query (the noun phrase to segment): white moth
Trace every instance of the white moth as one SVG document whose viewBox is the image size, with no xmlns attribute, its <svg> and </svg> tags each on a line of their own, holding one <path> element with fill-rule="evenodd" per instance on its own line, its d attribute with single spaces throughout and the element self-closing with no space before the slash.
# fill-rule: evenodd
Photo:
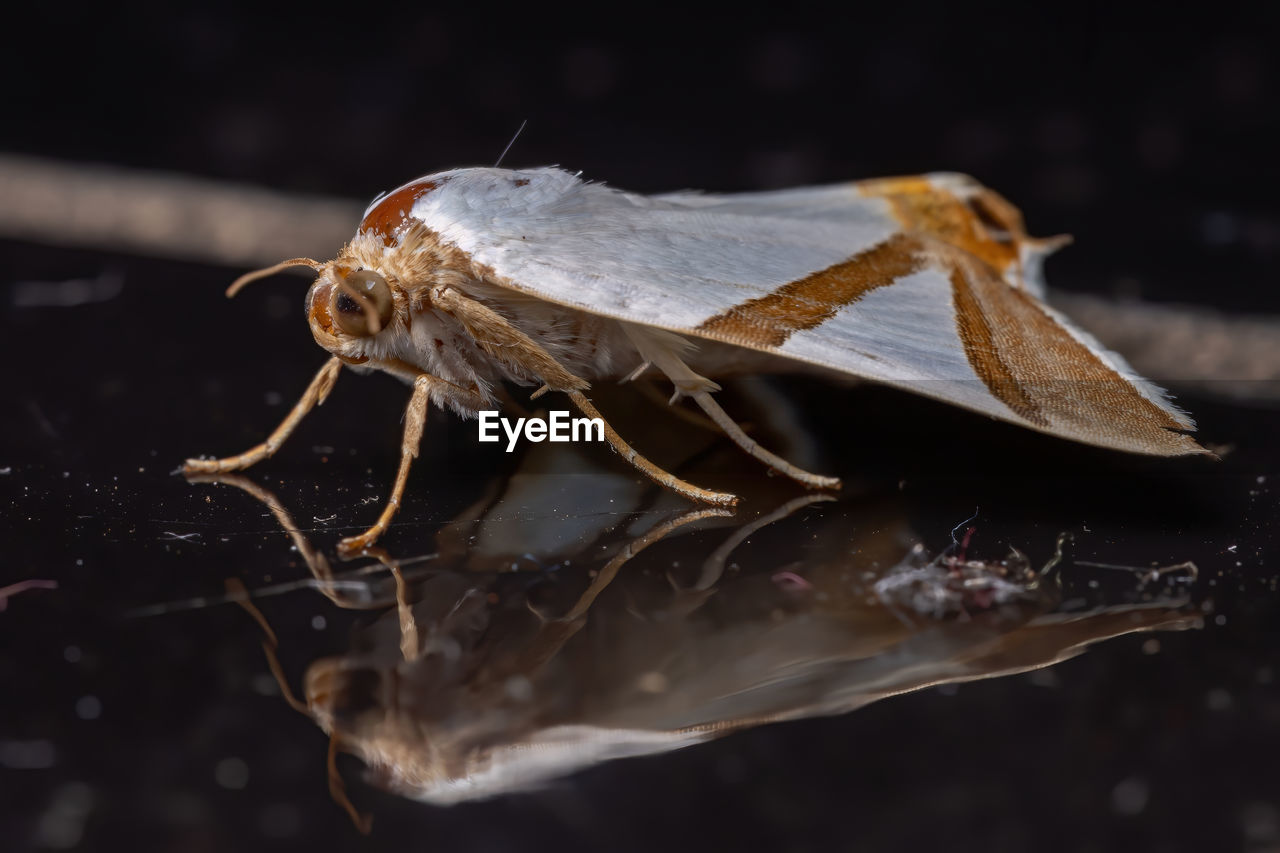
<svg viewBox="0 0 1280 853">
<path fill-rule="evenodd" d="M 696 402 L 731 439 L 765 464 L 813 488 L 837 488 L 840 481 L 800 470 L 752 441 L 714 401 L 712 376 L 803 367 L 884 383 L 1060 437 L 1137 453 L 1177 455 L 1207 452 L 1185 434 L 1194 424 L 1156 388 L 1041 301 L 1040 261 L 1062 241 L 1029 239 L 1016 207 L 962 174 L 938 174 L 760 193 L 636 195 L 593 183 L 560 169 L 471 168 L 426 175 L 374 200 L 340 257 L 326 263 L 298 258 L 242 277 L 228 291 L 289 266 L 307 265 L 319 273 L 306 302 L 316 342 L 332 354 L 287 418 L 263 444 L 233 458 L 187 461 L 189 474 L 240 470 L 272 454 L 311 408 L 325 400 L 343 364 L 389 372 L 412 384 L 399 472 L 386 508 L 366 534 L 342 540 L 344 551 L 374 543 L 396 513 L 430 402 L 469 418 L 495 405 L 500 382 L 565 393 L 588 418 L 602 417 L 584 394 L 593 381 L 626 379 L 653 367 Z M 688 484 L 640 456 L 605 421 L 605 439 L 630 463 L 652 479 L 695 500 L 731 505 L 735 497 Z"/>
</svg>

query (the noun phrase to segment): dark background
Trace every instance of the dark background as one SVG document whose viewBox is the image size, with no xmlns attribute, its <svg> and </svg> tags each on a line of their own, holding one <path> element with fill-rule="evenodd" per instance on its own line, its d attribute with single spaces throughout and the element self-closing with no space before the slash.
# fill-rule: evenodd
<svg viewBox="0 0 1280 853">
<path fill-rule="evenodd" d="M 8 150 L 185 173 L 365 199 L 421 173 L 494 162 L 522 121 L 530 122 L 504 162 L 511 166 L 559 164 L 621 187 L 648 192 L 686 188 L 729 191 L 938 170 L 968 171 L 1022 205 L 1035 234 L 1074 233 L 1080 245 L 1055 261 L 1055 285 L 1066 288 L 1139 290 L 1144 296 L 1276 311 L 1280 299 L 1258 271 L 1280 251 L 1273 155 L 1277 134 L 1276 8 L 1268 4 L 1161 5 L 1159 13 L 1100 4 L 981 7 L 942 3 L 911 6 L 861 4 L 844 8 L 703 15 L 691 7 L 676 15 L 629 7 L 572 14 L 478 6 L 467 11 L 363 9 L 330 16 L 317 9 L 283 16 L 252 6 L 137 10 L 83 9 L 30 32 L 57 32 L 56 42 L 34 37 L 6 51 L 0 66 L 12 85 L 3 141 Z M 1104 279 L 1084 277 L 1086 258 L 1102 254 L 1111 259 Z"/>
<path fill-rule="evenodd" d="M 0 614 L 0 740 L 54 744 L 52 767 L 0 770 L 0 836 L 19 849 L 61 841 L 88 849 L 604 848 L 1274 850 L 1280 843 L 1280 704 L 1272 674 L 1280 644 L 1274 570 L 1278 414 L 1270 407 L 1185 397 L 1209 442 L 1237 447 L 1218 469 L 1158 469 L 998 430 L 993 439 L 965 417 L 924 451 L 874 404 L 864 428 L 892 463 L 938 487 L 921 511 L 935 546 L 974 503 L 1042 526 L 1095 524 L 1140 562 L 1200 559 L 1222 623 L 1166 639 L 1154 658 L 1133 637 L 1060 667 L 1055 690 L 1018 678 L 899 698 L 844 718 L 760 729 L 681 754 L 601 768 L 552 792 L 438 812 L 350 783 L 380 824 L 371 841 L 358 839 L 324 792 L 323 740 L 312 724 L 255 690 L 263 671 L 256 635 L 231 607 L 148 620 L 121 619 L 131 607 L 216 591 L 229 571 L 257 581 L 292 571 L 270 521 L 166 475 L 187 454 L 246 446 L 272 421 L 321 360 L 295 306 L 266 286 L 228 307 L 219 292 L 238 270 L 4 241 L 4 285 L 121 274 L 121 297 L 101 306 L 29 309 L 5 299 L 4 560 L 0 585 L 26 577 L 58 578 L 60 591 L 25 593 Z M 1241 5 L 1116 15 L 1099 3 L 977 9 L 961 4 L 718 13 L 625 6 L 572 14 L 478 4 L 463 11 L 352 5 L 340 14 L 258 7 L 52 9 L 44 20 L 12 29 L 0 65 L 8 90 L 0 150 L 89 163 L 111 163 L 361 199 L 438 168 L 493 163 L 523 120 L 529 123 L 503 165 L 559 164 L 628 190 L 753 189 L 933 170 L 966 170 L 1020 204 L 1034 234 L 1073 233 L 1078 241 L 1048 267 L 1053 287 L 1259 314 L 1280 312 L 1277 150 L 1280 98 L 1277 13 Z M 402 393 L 389 381 L 344 379 L 334 399 L 296 440 L 302 451 L 273 462 L 299 515 L 327 516 L 331 494 L 312 484 L 314 443 L 373 450 L 352 471 L 327 474 L 326 489 L 360 493 L 363 468 L 393 468 Z M 465 504 L 469 466 L 491 464 L 458 425 L 439 417 L 414 498 L 425 525 Z M 305 632 L 320 603 L 305 599 L 271 613 L 281 634 Z M 247 789 L 220 788 L 213 768 L 229 754 L 252 762 Z M 1150 794 L 1138 815 L 1115 810 L 1115 788 L 1136 777 Z M 342 647 L 341 633 L 318 638 L 320 649 Z M 204 530 L 198 547 L 170 535 Z M 911 402 L 911 415 L 950 418 Z"/>
</svg>

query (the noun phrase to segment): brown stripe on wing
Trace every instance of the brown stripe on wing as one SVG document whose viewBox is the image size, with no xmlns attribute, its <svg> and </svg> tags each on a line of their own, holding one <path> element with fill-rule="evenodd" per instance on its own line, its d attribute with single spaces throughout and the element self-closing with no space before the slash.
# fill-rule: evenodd
<svg viewBox="0 0 1280 853">
<path fill-rule="evenodd" d="M 1027 390 L 1020 385 L 1011 366 L 1003 359 L 990 323 L 973 291 L 968 278 L 957 264 L 951 271 L 952 294 L 956 312 L 957 331 L 969 363 L 991 393 L 1018 415 L 1039 426 L 1048 427 L 1049 423 Z"/>
<path fill-rule="evenodd" d="M 896 280 L 919 270 L 927 263 L 920 240 L 910 235 L 898 234 L 849 259 L 782 286 L 766 296 L 749 300 L 705 321 L 696 328 L 698 332 L 749 346 L 772 348 L 779 347 L 796 331 L 814 328 L 835 315 L 841 308 L 857 301 L 873 290 L 893 284 Z"/>
<path fill-rule="evenodd" d="M 950 268 L 957 314 L 957 328 L 970 363 L 992 394 L 1024 418 L 1051 433 L 1092 444 L 1143 453 L 1174 455 L 1206 452 L 1193 439 L 1176 431 L 1186 429 L 1189 424 L 1150 400 L 1057 321 L 1026 291 L 1009 286 L 993 269 L 957 251 L 941 251 L 938 259 Z"/>
</svg>

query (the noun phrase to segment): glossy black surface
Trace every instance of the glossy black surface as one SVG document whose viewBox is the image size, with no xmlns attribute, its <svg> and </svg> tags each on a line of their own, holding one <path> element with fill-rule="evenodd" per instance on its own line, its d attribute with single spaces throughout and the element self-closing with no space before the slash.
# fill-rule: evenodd
<svg viewBox="0 0 1280 853">
<path fill-rule="evenodd" d="M 289 278 L 224 303 L 219 293 L 238 271 L 9 241 L 1 244 L 7 413 L 0 421 L 0 585 L 34 577 L 59 584 L 11 597 L 0 619 L 0 837 L 14 849 L 650 849 L 1263 850 L 1280 844 L 1280 597 L 1276 592 L 1280 412 L 1264 404 L 1180 396 L 1224 460 L 1146 460 L 1078 447 L 873 387 L 837 394 L 812 381 L 780 383 L 848 490 L 840 503 L 815 505 L 754 535 L 736 555 L 743 573 L 768 577 L 810 554 L 807 537 L 881 530 L 890 516 L 935 554 L 950 546 L 950 529 L 980 508 L 969 556 L 996 562 L 1014 546 L 1042 565 L 1063 531 L 1074 535 L 1062 573 L 1089 594 L 1134 601 L 1136 585 L 1076 564 L 1198 565 L 1189 595 L 1203 628 L 1118 637 L 1049 670 L 906 693 L 844 715 L 760 726 L 679 752 L 600 765 L 542 790 L 444 810 L 414 803 L 362 782 L 359 761 L 338 761 L 353 801 L 375 817 L 373 836 L 361 838 L 326 791 L 324 734 L 283 702 L 263 660 L 260 629 L 234 604 L 181 609 L 175 603 L 221 595 L 228 577 L 255 589 L 308 576 L 271 514 L 248 495 L 173 475 L 186 455 L 243 450 L 276 422 L 322 360 L 300 316 L 301 286 Z M 735 22 L 732 30 L 663 39 L 630 26 L 538 31 L 510 18 L 491 39 L 475 20 L 417 19 L 343 39 L 319 16 L 272 24 L 211 13 L 149 19 L 150 40 L 128 19 L 83 23 L 59 42 L 76 87 L 47 75 L 18 94 L 30 121 L 5 128 L 5 148 L 363 196 L 435 168 L 492 160 L 523 117 L 532 121 L 507 164 L 560 163 L 629 189 L 744 188 L 943 168 L 969 170 L 1025 207 L 1033 233 L 1074 232 L 1079 242 L 1048 267 L 1055 286 L 1273 314 L 1277 310 L 1274 21 L 1231 19 L 1230 30 L 1166 34 L 1066 21 L 1033 21 L 1023 33 L 896 13 L 830 26 Z M 321 550 L 372 520 L 395 466 L 405 389 L 389 378 L 348 376 L 277 457 L 249 474 L 276 493 Z M 405 507 L 386 544 L 398 557 L 433 552 L 452 521 L 520 468 L 520 458 L 475 442 L 473 426 L 434 412 Z M 343 611 L 309 588 L 261 600 L 294 684 L 316 659 L 344 653 L 375 614 Z M 707 482 L 757 493 L 743 518 L 799 494 L 718 444 L 693 461 Z M 592 515 L 540 501 L 503 510 L 519 529 L 553 538 L 530 563 L 556 563 L 559 549 L 596 541 L 573 522 Z M 729 529 L 710 525 L 653 545 L 621 570 L 648 583 L 714 549 Z M 109 300 L 72 307 L 23 307 L 14 296 L 22 284 L 106 276 L 122 283 Z M 606 521 L 654 521 L 679 507 L 648 496 Z M 655 416 L 623 395 L 611 411 L 643 431 Z M 631 480 L 602 449 L 591 456 L 602 471 Z"/>
</svg>

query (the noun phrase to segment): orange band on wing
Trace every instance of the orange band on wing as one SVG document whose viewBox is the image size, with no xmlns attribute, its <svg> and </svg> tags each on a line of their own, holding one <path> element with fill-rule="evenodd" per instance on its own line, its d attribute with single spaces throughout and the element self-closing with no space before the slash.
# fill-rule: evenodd
<svg viewBox="0 0 1280 853">
<path fill-rule="evenodd" d="M 1018 267 L 1020 260 L 1020 245 L 1027 240 L 1021 215 L 1017 208 L 993 191 L 976 186 L 972 197 L 963 199 L 947 189 L 934 186 L 925 176 L 880 179 L 861 182 L 856 186 L 863 195 L 883 198 L 890 206 L 893 216 L 906 231 L 925 234 L 968 252 L 989 265 L 1003 275 Z"/>
<path fill-rule="evenodd" d="M 754 346 L 779 347 L 796 331 L 814 328 L 833 316 L 843 307 L 857 301 L 872 290 L 890 285 L 896 280 L 922 268 L 925 263 L 920 242 L 912 236 L 899 234 L 842 262 L 780 287 L 767 296 L 749 300 L 701 323 L 696 330 L 719 338 Z"/>
</svg>

